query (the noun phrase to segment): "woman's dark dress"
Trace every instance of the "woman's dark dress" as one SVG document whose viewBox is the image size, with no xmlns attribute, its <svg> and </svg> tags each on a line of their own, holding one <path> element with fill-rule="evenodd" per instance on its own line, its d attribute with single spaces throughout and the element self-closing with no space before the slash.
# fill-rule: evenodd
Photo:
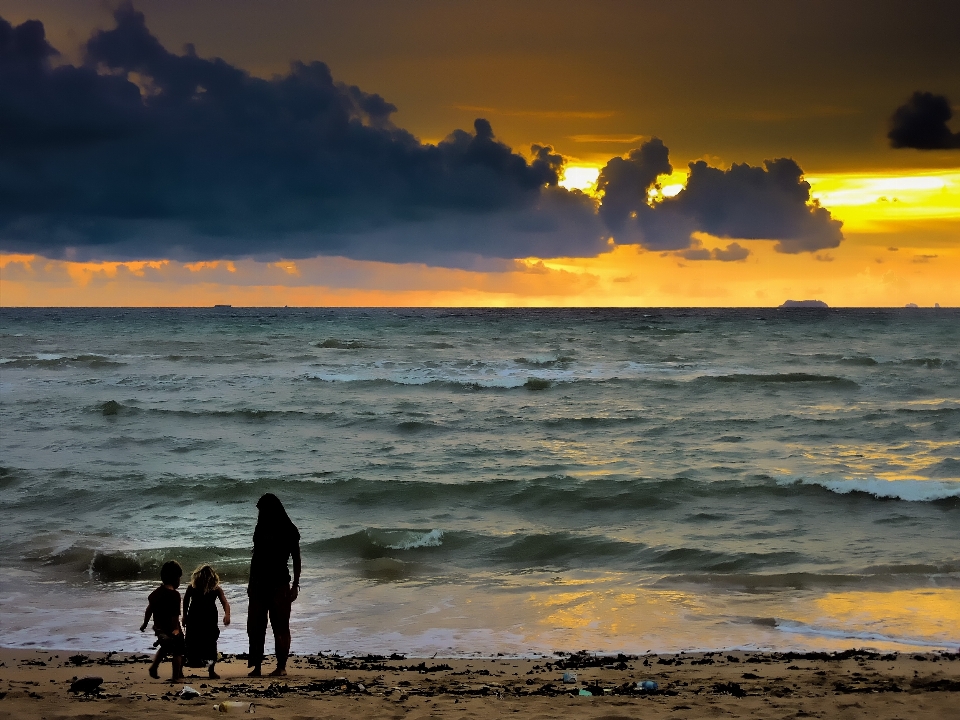
<svg viewBox="0 0 960 720">
<path fill-rule="evenodd" d="M 219 616 L 216 606 L 218 595 L 216 590 L 205 593 L 191 586 L 186 589 L 184 604 L 187 608 L 186 621 L 186 660 L 189 667 L 202 667 L 218 659 L 217 641 L 219 636 Z"/>
<path fill-rule="evenodd" d="M 288 562 L 291 556 L 298 556 L 300 535 L 296 527 L 288 521 L 286 527 L 272 530 L 261 529 L 259 523 L 254 535 L 254 545 L 248 585 L 249 600 L 247 622 L 249 645 L 248 667 L 259 667 L 263 659 L 265 637 L 268 619 L 273 630 L 279 666 L 285 666 L 291 640 L 289 622 L 292 600 Z"/>
</svg>

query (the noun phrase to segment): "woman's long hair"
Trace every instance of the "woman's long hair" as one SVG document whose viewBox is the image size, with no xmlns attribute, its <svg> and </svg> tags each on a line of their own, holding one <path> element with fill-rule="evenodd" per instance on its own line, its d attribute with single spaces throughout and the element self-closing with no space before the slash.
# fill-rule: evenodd
<svg viewBox="0 0 960 720">
<path fill-rule="evenodd" d="M 291 535 L 299 539 L 299 532 L 294 524 L 290 519 L 278 497 L 271 493 L 265 493 L 258 501 L 256 505 L 259 511 L 258 519 L 253 536 L 254 545 L 262 543 L 269 543 L 280 537 Z"/>
</svg>

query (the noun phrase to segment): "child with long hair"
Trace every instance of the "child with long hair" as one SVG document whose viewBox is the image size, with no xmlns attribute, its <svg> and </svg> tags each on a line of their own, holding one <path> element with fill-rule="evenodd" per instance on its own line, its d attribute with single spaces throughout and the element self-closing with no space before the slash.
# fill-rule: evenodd
<svg viewBox="0 0 960 720">
<path fill-rule="evenodd" d="M 216 603 L 218 598 L 224 610 L 223 622 L 225 626 L 230 625 L 230 605 L 219 582 L 219 577 L 210 565 L 205 564 L 198 567 L 192 574 L 191 583 L 184 596 L 183 604 L 186 633 L 186 656 L 188 667 L 208 667 L 209 678 L 219 679 L 219 675 L 215 672 L 215 665 L 219 657 L 217 642 L 220 633 L 218 625 L 219 619 Z"/>
</svg>

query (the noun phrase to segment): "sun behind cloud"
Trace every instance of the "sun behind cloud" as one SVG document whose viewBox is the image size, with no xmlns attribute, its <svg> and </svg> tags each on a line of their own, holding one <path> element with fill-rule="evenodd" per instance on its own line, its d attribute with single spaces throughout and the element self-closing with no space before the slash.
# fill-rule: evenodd
<svg viewBox="0 0 960 720">
<path fill-rule="evenodd" d="M 595 165 L 565 165 L 562 176 L 558 184 L 562 187 L 568 190 L 579 190 L 588 194 L 592 195 L 596 194 L 596 186 L 601 168 Z"/>
</svg>

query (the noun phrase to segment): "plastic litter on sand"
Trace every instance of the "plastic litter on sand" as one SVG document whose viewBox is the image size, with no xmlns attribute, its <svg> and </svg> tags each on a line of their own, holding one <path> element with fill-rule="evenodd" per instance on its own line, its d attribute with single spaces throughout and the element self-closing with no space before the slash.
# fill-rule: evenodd
<svg viewBox="0 0 960 720">
<path fill-rule="evenodd" d="M 222 713 L 229 713 L 233 714 L 246 713 L 254 713 L 255 711 L 253 703 L 244 701 L 222 701 L 222 702 L 213 706 L 216 711 Z"/>
</svg>

